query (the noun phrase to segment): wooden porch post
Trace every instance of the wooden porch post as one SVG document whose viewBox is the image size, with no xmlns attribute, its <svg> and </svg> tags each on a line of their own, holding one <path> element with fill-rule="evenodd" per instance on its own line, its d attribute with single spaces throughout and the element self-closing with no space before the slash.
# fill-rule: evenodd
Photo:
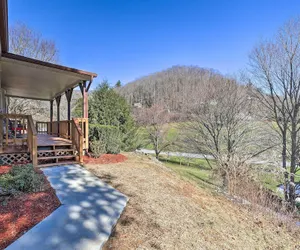
<svg viewBox="0 0 300 250">
<path fill-rule="evenodd" d="M 86 81 L 83 81 L 83 83 L 80 83 L 79 87 L 80 87 L 81 92 L 83 96 L 83 118 L 88 118 L 88 91 Z"/>
<path fill-rule="evenodd" d="M 58 96 L 54 99 L 56 99 L 57 109 L 57 129 L 58 137 L 60 133 L 59 129 L 60 117 L 60 106 L 61 96 Z"/>
<path fill-rule="evenodd" d="M 89 143 L 88 138 L 88 101 L 88 91 L 92 83 L 92 79 L 93 80 L 92 78 L 87 85 L 87 81 L 84 81 L 81 83 L 79 85 L 83 98 L 83 118 L 85 118 L 82 122 L 82 130 L 84 138 L 84 146 L 87 153 L 88 151 L 88 147 Z"/>
<path fill-rule="evenodd" d="M 51 100 L 50 103 L 50 126 L 49 127 L 50 131 L 47 132 L 50 133 L 52 136 L 53 130 L 52 126 L 53 122 L 53 100 Z"/>
<path fill-rule="evenodd" d="M 71 122 L 70 124 L 71 116 L 71 102 L 73 90 L 73 88 L 66 90 L 65 93 L 67 101 L 67 108 L 68 108 L 67 112 L 68 128 L 68 135 L 70 138 L 71 134 L 71 126 L 70 128 Z"/>
</svg>

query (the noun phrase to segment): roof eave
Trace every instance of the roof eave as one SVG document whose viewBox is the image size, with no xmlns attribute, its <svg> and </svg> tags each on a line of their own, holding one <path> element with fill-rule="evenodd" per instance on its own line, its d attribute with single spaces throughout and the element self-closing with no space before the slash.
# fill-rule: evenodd
<svg viewBox="0 0 300 250">
<path fill-rule="evenodd" d="M 64 71 L 72 73 L 74 73 L 90 77 L 90 80 L 97 77 L 97 74 L 95 73 L 85 71 L 60 65 L 42 61 L 39 60 L 26 57 L 11 53 L 7 52 L 6 52 L 2 54 L 2 57 L 5 58 L 12 59 L 20 61 L 34 64 L 47 67 Z"/>
</svg>

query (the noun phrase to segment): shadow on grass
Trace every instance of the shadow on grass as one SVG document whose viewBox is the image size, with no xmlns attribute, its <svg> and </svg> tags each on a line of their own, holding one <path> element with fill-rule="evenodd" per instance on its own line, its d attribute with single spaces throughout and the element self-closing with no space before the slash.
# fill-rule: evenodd
<svg viewBox="0 0 300 250">
<path fill-rule="evenodd" d="M 190 163 L 184 162 L 180 162 L 177 160 L 161 158 L 158 159 L 162 162 L 163 162 L 175 164 L 184 166 L 197 168 L 203 170 L 211 170 L 211 168 L 206 166 L 203 166 L 202 164 L 191 162 Z"/>
<path fill-rule="evenodd" d="M 205 183 L 206 184 L 212 185 L 213 186 L 218 187 L 218 185 L 217 184 L 205 179 L 198 176 L 189 172 L 187 172 L 187 174 L 195 179 L 197 179 Z"/>
<path fill-rule="evenodd" d="M 10 245 L 7 249 L 94 249 L 101 249 L 103 245 L 109 237 L 123 210 L 126 205 L 128 198 L 124 195 L 79 165 L 67 165 L 50 168 L 46 168 L 42 170 L 46 176 L 51 185 L 55 190 L 56 194 L 62 205 L 57 209 L 41 223 L 29 230 L 16 241 Z M 123 226 L 130 225 L 134 219 L 129 217 L 122 220 Z M 100 176 L 109 183 L 117 177 L 111 175 Z"/>
</svg>

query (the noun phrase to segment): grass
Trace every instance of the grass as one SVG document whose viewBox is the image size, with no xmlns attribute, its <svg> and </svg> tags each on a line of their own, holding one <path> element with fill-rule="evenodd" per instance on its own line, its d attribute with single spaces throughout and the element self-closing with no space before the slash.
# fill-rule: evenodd
<svg viewBox="0 0 300 250">
<path fill-rule="evenodd" d="M 200 169 L 208 170 L 212 171 L 211 166 L 214 167 L 215 165 L 215 161 L 213 160 L 209 160 L 211 167 L 205 159 L 190 158 L 179 156 L 172 156 L 160 155 L 160 160 L 169 163 L 174 163 L 174 164 L 187 166 L 196 167 Z"/>
<path fill-rule="evenodd" d="M 206 187 L 210 186 L 211 187 L 221 185 L 220 180 L 217 176 L 213 174 L 213 171 L 205 159 L 194 159 L 183 157 L 179 157 L 173 156 L 169 157 L 165 156 L 160 156 L 160 161 L 164 162 L 165 165 L 170 168 L 181 176 L 185 179 L 190 180 L 195 182 L 202 187 Z M 274 174 L 267 172 L 260 171 L 258 174 L 260 180 L 265 187 L 281 196 L 278 192 L 278 186 L 284 182 L 279 177 Z M 210 163 L 214 168 L 215 164 L 215 160 L 209 160 Z M 300 182 L 300 177 L 298 174 L 296 177 L 296 182 Z"/>
<path fill-rule="evenodd" d="M 103 249 L 176 249 L 180 250 L 201 248 L 206 249 L 295 249 L 299 248 L 299 228 L 292 227 L 296 232 L 287 229 L 285 220 L 281 221 L 276 220 L 267 213 L 259 213 L 238 204 L 205 188 L 199 187 L 196 182 L 186 181 L 184 178 L 192 178 L 188 173 L 196 175 L 201 178 L 206 178 L 205 172 L 209 171 L 205 166 L 205 161 L 197 170 L 195 165 L 187 166 L 173 163 L 170 167 L 182 172 L 185 177 L 178 176 L 169 171 L 144 154 L 126 154 L 128 160 L 119 164 L 87 165 L 88 169 L 101 178 L 109 176 L 109 184 L 118 188 L 118 190 L 127 195 L 130 199 L 118 222 L 112 235 Z"/>
<path fill-rule="evenodd" d="M 182 157 L 170 156 L 172 157 L 160 156 L 160 161 L 164 162 L 164 164 L 185 179 L 190 180 L 196 182 L 200 186 L 204 188 L 205 187 L 219 186 L 219 179 L 213 175 L 213 171 L 208 163 L 205 159 L 193 159 Z M 214 160 L 208 160 L 213 167 L 215 164 Z"/>
<path fill-rule="evenodd" d="M 278 186 L 282 184 L 283 182 L 283 176 L 279 176 L 271 172 L 265 172 L 261 171 L 257 174 L 259 174 L 259 178 L 261 182 L 262 182 L 265 187 L 275 192 L 278 192 Z M 295 181 L 296 183 L 300 183 L 300 178 L 299 171 L 295 177 Z"/>
<path fill-rule="evenodd" d="M 269 189 L 273 191 L 273 192 L 277 192 L 277 189 L 280 184 L 282 184 L 282 183 L 277 177 L 272 174 L 268 173 L 263 173 L 261 174 L 260 175 L 260 179 L 264 186 Z"/>
</svg>

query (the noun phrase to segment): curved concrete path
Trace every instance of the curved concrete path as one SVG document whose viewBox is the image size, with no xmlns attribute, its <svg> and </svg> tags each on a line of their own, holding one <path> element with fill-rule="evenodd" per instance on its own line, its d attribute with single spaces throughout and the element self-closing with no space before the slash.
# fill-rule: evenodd
<svg viewBox="0 0 300 250">
<path fill-rule="evenodd" d="M 101 249 L 109 237 L 114 226 L 127 203 L 128 198 L 124 195 L 105 183 L 85 169 L 79 165 L 66 165 L 42 169 L 45 175 L 46 175 L 51 185 L 56 191 L 57 196 L 62 204 L 58 209 L 22 236 L 8 247 L 9 250 L 29 249 L 33 250 L 40 249 L 46 250 L 50 249 L 65 250 L 88 250 Z"/>
</svg>

